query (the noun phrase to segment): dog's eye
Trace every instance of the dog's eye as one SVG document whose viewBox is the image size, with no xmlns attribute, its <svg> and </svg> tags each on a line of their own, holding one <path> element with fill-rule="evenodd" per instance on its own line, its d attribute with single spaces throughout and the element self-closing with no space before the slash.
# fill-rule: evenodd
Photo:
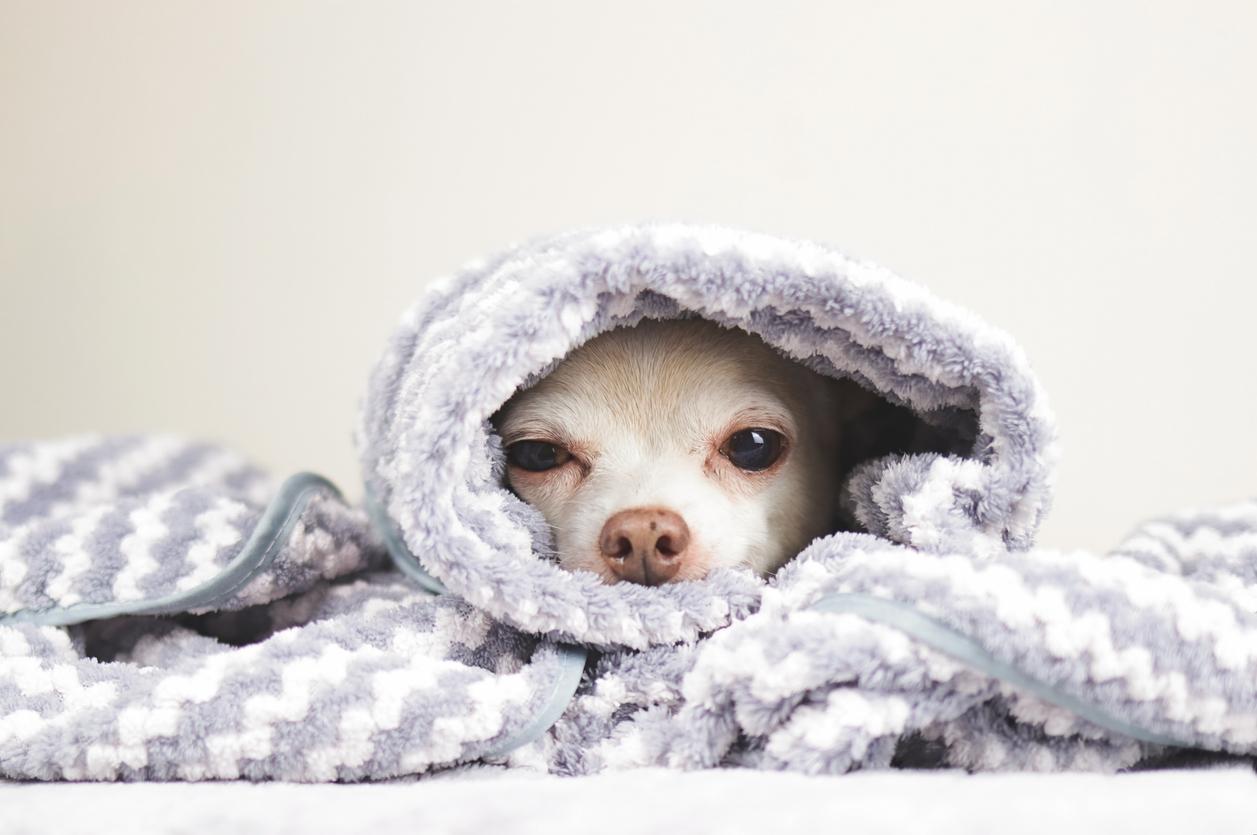
<svg viewBox="0 0 1257 835">
<path fill-rule="evenodd" d="M 728 438 L 721 451 L 738 468 L 749 471 L 758 471 L 766 469 L 778 460 L 783 449 L 783 436 L 774 430 L 759 428 L 748 428 L 735 433 Z"/>
<path fill-rule="evenodd" d="M 510 444 L 507 450 L 507 459 L 510 465 L 528 471 L 537 472 L 549 470 L 562 465 L 571 458 L 571 454 L 564 448 L 544 441 L 525 440 Z"/>
</svg>

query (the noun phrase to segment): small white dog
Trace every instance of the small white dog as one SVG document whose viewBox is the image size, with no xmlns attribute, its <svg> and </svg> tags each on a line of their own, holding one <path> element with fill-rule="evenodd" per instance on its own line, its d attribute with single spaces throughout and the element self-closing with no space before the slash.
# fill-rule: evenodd
<svg viewBox="0 0 1257 835">
<path fill-rule="evenodd" d="M 536 385 L 514 396 L 494 419 L 506 447 L 509 487 L 540 511 L 555 533 L 560 563 L 565 569 L 594 571 L 607 582 L 629 581 L 649 585 L 701 578 L 714 567 L 746 566 L 768 575 L 814 539 L 837 529 L 840 424 L 868 395 L 857 386 L 828 379 L 780 355 L 754 335 L 700 320 L 645 321 L 637 326 L 610 331 L 581 346 Z"/>
</svg>

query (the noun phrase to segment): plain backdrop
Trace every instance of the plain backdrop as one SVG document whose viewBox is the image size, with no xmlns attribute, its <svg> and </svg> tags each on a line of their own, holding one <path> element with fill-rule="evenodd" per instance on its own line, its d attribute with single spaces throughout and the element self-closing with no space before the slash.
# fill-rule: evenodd
<svg viewBox="0 0 1257 835">
<path fill-rule="evenodd" d="M 1257 298 L 1257 4 L 1204 2 L 684 3 L 77 2 L 0 0 L 0 441 L 87 431 L 164 430 L 225 441 L 281 473 L 313 468 L 360 496 L 351 425 L 369 368 L 395 321 L 427 281 L 513 241 L 578 225 L 650 219 L 709 221 L 823 241 L 885 265 L 978 312 L 1020 339 L 1050 394 L 1065 444 L 1055 509 L 1041 540 L 1059 546 L 1106 547 L 1145 514 L 1257 495 L 1257 405 L 1253 336 Z"/>
</svg>

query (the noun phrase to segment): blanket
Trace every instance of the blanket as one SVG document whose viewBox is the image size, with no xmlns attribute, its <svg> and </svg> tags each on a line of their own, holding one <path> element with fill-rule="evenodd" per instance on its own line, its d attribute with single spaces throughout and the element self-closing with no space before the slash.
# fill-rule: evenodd
<svg viewBox="0 0 1257 835">
<path fill-rule="evenodd" d="M 1048 506 L 1057 443 L 1045 397 L 1014 341 L 985 323 L 885 270 L 818 245 L 707 227 L 652 225 L 570 233 L 522 245 L 434 284 L 401 322 L 370 379 L 358 429 L 366 500 L 350 505 L 327 480 L 306 472 L 277 483 L 227 449 L 165 436 L 87 437 L 0 445 L 0 775 L 38 780 L 385 779 L 476 761 L 570 775 L 641 766 L 740 766 L 825 773 L 894 766 L 952 765 L 977 770 L 1112 770 L 1161 762 L 1188 748 L 1234 757 L 1257 754 L 1257 502 L 1179 513 L 1149 522 L 1107 555 L 1036 549 L 1033 535 Z M 572 349 L 600 333 L 651 318 L 698 317 L 746 330 L 819 373 L 852 380 L 880 397 L 889 418 L 860 428 L 866 442 L 840 498 L 855 530 L 820 538 L 768 580 L 734 569 L 663 587 L 611 584 L 557 567 L 548 525 L 504 486 L 503 450 L 490 418 L 513 393 L 541 378 Z"/>
</svg>

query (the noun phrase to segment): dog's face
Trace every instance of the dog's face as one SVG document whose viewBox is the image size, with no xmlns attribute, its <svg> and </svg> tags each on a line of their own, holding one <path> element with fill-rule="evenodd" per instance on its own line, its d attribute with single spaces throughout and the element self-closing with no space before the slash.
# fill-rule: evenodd
<svg viewBox="0 0 1257 835">
<path fill-rule="evenodd" d="M 700 578 L 716 566 L 747 566 L 761 573 L 770 573 L 817 537 L 834 530 L 839 486 L 837 396 L 833 382 L 779 355 L 755 336 L 698 320 L 646 321 L 635 327 L 610 331 L 581 346 L 535 386 L 514 396 L 494 418 L 506 448 L 510 488 L 541 512 L 554 531 L 561 566 L 568 569 L 593 571 L 607 582 L 629 581 L 651 585 Z"/>
</svg>

